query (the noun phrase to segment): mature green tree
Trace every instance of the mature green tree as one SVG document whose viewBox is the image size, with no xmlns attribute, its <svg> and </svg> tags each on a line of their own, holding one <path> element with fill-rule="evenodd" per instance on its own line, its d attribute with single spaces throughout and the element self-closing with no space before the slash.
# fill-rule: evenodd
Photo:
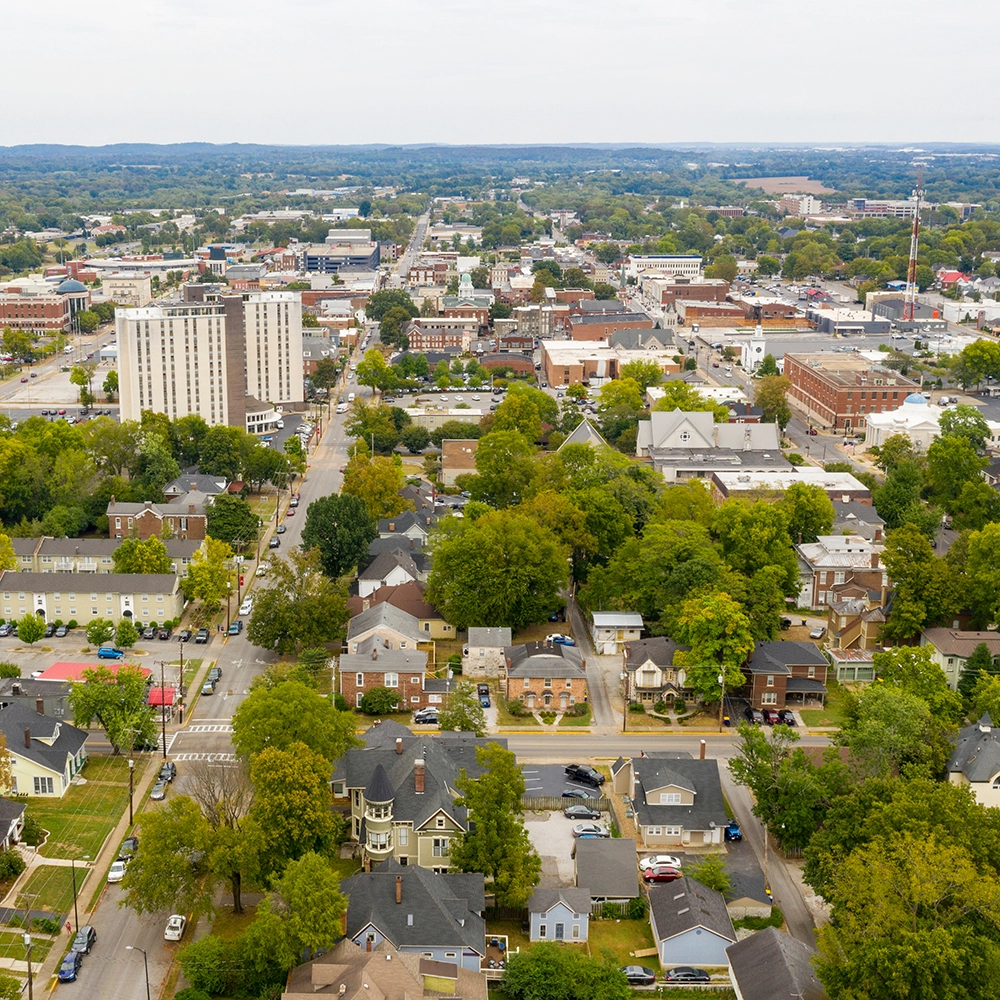
<svg viewBox="0 0 1000 1000">
<path fill-rule="evenodd" d="M 358 384 L 370 386 L 374 390 L 385 390 L 395 384 L 396 377 L 381 351 L 376 348 L 370 348 L 357 364 L 356 377 Z"/>
<path fill-rule="evenodd" d="M 986 467 L 987 461 L 979 456 L 969 438 L 963 435 L 952 435 L 935 439 L 927 451 L 927 474 L 933 500 L 950 513 L 956 513 L 958 499 L 967 483 L 977 481 L 982 470 Z"/>
<path fill-rule="evenodd" d="M 231 482 L 241 478 L 250 450 L 258 445 L 256 440 L 240 428 L 218 425 L 206 431 L 200 443 L 199 462 L 199 473 L 222 476 Z"/>
<path fill-rule="evenodd" d="M 367 554 L 369 544 L 377 535 L 377 525 L 369 513 L 364 501 L 359 496 L 330 494 L 310 503 L 302 533 L 302 545 L 304 549 L 316 548 L 319 552 L 322 569 L 327 576 L 336 579 L 357 568 L 358 564 Z"/>
<path fill-rule="evenodd" d="M 799 572 L 796 556 L 791 543 L 788 517 L 789 507 L 764 501 L 751 502 L 731 497 L 720 506 L 713 521 L 712 529 L 719 542 L 723 557 L 732 568 L 748 576 L 767 566 L 780 568 L 783 575 L 782 586 L 788 597 L 797 592 Z M 808 526 L 808 521 L 795 506 L 790 509 L 801 515 Z"/>
<path fill-rule="evenodd" d="M 823 487 L 817 484 L 794 483 L 785 492 L 778 504 L 786 515 L 788 526 L 788 534 L 793 544 L 804 542 L 815 542 L 819 535 L 827 535 L 831 532 L 835 515 L 833 505 Z"/>
<path fill-rule="evenodd" d="M 621 379 L 630 379 L 638 384 L 643 395 L 649 387 L 659 385 L 663 380 L 663 373 L 656 361 L 637 359 L 626 363 L 621 368 L 619 374 Z"/>
<path fill-rule="evenodd" d="M 874 653 L 873 658 L 876 675 L 879 680 L 925 700 L 934 717 L 950 723 L 958 723 L 962 717 L 962 700 L 959 694 L 949 689 L 944 672 L 931 658 L 931 646 L 901 646 Z"/>
<path fill-rule="evenodd" d="M 162 540 L 155 535 L 145 540 L 134 538 L 124 539 L 114 551 L 112 556 L 115 573 L 130 574 L 163 574 L 173 572 L 173 563 Z"/>
<path fill-rule="evenodd" d="M 632 990 L 619 967 L 619 963 L 608 955 L 600 960 L 579 949 L 567 948 L 557 942 L 540 942 L 530 949 L 508 954 L 501 987 L 503 995 L 511 1000 L 607 1000 L 625 1000 L 632 995 Z"/>
<path fill-rule="evenodd" d="M 116 646 L 122 649 L 128 649 L 135 645 L 139 638 L 139 632 L 132 619 L 126 617 L 122 617 L 117 624 L 115 632 L 115 642 Z"/>
<path fill-rule="evenodd" d="M 110 370 L 105 378 L 102 387 L 108 402 L 113 402 L 115 397 L 119 391 L 119 379 L 117 370 Z"/>
<path fill-rule="evenodd" d="M 393 290 L 389 289 L 377 292 L 370 296 L 365 307 L 366 316 L 371 320 L 380 321 L 389 310 L 395 307 L 400 307 L 406 310 L 411 317 L 416 317 L 419 311 L 407 292 L 400 290 Z"/>
<path fill-rule="evenodd" d="M 383 315 L 379 330 L 379 336 L 381 343 L 391 346 L 399 344 L 402 346 L 402 340 L 405 336 L 402 331 L 411 318 L 410 312 L 399 306 L 394 306 Z"/>
<path fill-rule="evenodd" d="M 530 623 L 543 621 L 562 603 L 558 593 L 568 578 L 567 550 L 531 518 L 513 509 L 488 512 L 475 520 L 446 518 L 433 537 L 433 567 L 428 584 L 428 597 L 457 627 L 464 628 L 474 625 L 520 628 Z"/>
<path fill-rule="evenodd" d="M 644 408 L 643 389 L 639 382 L 632 378 L 623 377 L 607 382 L 600 388 L 598 407 L 599 411 L 603 412 L 620 407 L 635 411 L 640 411 Z"/>
<path fill-rule="evenodd" d="M 46 624 L 42 616 L 29 612 L 19 619 L 17 623 L 18 629 L 17 634 L 18 640 L 30 646 L 43 637 Z"/>
<path fill-rule="evenodd" d="M 442 440 L 467 440 L 478 439 L 482 436 L 483 432 L 479 425 L 457 420 L 449 420 L 430 432 L 430 440 L 436 447 L 440 447 Z"/>
<path fill-rule="evenodd" d="M 276 910 L 281 916 L 292 954 L 314 953 L 332 948 L 342 936 L 343 918 L 347 908 L 347 899 L 340 891 L 340 880 L 329 859 L 315 852 L 309 852 L 287 865 L 278 884 L 279 901 Z"/>
<path fill-rule="evenodd" d="M 331 762 L 340 758 L 346 750 L 359 744 L 353 735 L 353 723 L 349 713 L 338 711 L 327 699 L 302 683 L 287 681 L 270 687 L 255 687 L 234 713 L 232 742 L 237 754 L 246 759 L 251 759 L 268 747 L 286 751 L 293 743 L 302 743 Z"/>
<path fill-rule="evenodd" d="M 404 511 L 412 508 L 412 504 L 399 496 L 399 491 L 405 482 L 402 467 L 390 458 L 377 456 L 373 458 L 356 453 L 348 463 L 341 492 L 345 496 L 355 496 L 363 502 L 370 516 L 374 521 L 395 516 Z"/>
<path fill-rule="evenodd" d="M 83 680 L 72 684 L 69 699 L 70 708 L 76 726 L 89 729 L 95 720 L 105 731 L 115 754 L 124 749 L 127 753 L 136 744 L 152 742 L 156 740 L 156 727 L 152 709 L 148 704 L 145 678 L 139 668 L 128 664 L 122 664 L 115 673 L 106 666 L 91 667 L 83 671 Z"/>
<path fill-rule="evenodd" d="M 485 736 L 487 731 L 485 715 L 476 692 L 476 687 L 470 682 L 459 682 L 450 695 L 445 709 L 439 713 L 439 723 L 442 731 L 472 732 L 481 737 Z"/>
<path fill-rule="evenodd" d="M 322 572 L 319 551 L 313 549 L 304 553 L 292 550 L 286 560 L 272 558 L 269 586 L 257 591 L 247 632 L 248 638 L 254 645 L 286 654 L 344 639 L 348 619 L 346 587 L 333 581 Z"/>
<path fill-rule="evenodd" d="M 524 779 L 513 753 L 492 742 L 476 749 L 477 763 L 483 772 L 471 780 L 463 771 L 456 784 L 462 797 L 457 801 L 468 809 L 475 826 L 452 843 L 451 864 L 462 871 L 483 873 L 495 894 L 499 906 L 524 906 L 539 877 L 541 862 L 524 828 L 522 801 L 525 789 Z"/>
<path fill-rule="evenodd" d="M 249 816 L 257 841 L 261 872 L 265 877 L 279 875 L 289 863 L 311 852 L 323 854 L 333 846 L 337 832 L 337 825 L 331 812 L 329 795 L 330 761 L 301 743 L 291 743 L 284 751 L 269 746 L 254 756 L 250 764 L 250 775 L 255 792 Z"/>
<path fill-rule="evenodd" d="M 978 478 L 966 482 L 954 505 L 953 527 L 958 530 L 981 530 L 989 523 L 1000 521 L 1000 493 L 983 480 Z"/>
<path fill-rule="evenodd" d="M 233 579 L 230 563 L 233 553 L 229 544 L 223 541 L 207 537 L 204 548 L 195 552 L 189 565 L 187 574 L 181 581 L 181 586 L 187 599 L 200 599 L 208 610 L 216 610 L 230 592 Z"/>
<path fill-rule="evenodd" d="M 968 536 L 968 555 L 965 584 L 963 591 L 966 603 L 972 613 L 972 628 L 983 629 L 996 622 L 1000 604 L 1000 523 L 988 524 L 980 531 L 973 531 Z"/>
<path fill-rule="evenodd" d="M 677 520 L 689 520 L 694 521 L 708 528 L 713 521 L 717 505 L 709 489 L 701 480 L 693 479 L 680 484 L 669 486 L 658 496 L 657 509 L 654 519 L 658 521 Z"/>
<path fill-rule="evenodd" d="M 755 373 L 755 377 L 762 378 L 766 376 L 779 374 L 776 361 L 773 355 L 768 352 L 762 360 Z"/>
<path fill-rule="evenodd" d="M 207 509 L 207 534 L 213 538 L 238 548 L 256 542 L 260 529 L 260 519 L 245 498 L 231 494 L 225 493 L 216 497 L 214 501 Z M 290 440 L 298 441 L 298 437 Z"/>
<path fill-rule="evenodd" d="M 422 452 L 427 448 L 431 441 L 431 436 L 430 432 L 426 427 L 415 425 L 406 426 L 401 435 L 401 439 L 402 443 L 411 454 L 418 454 Z"/>
<path fill-rule="evenodd" d="M 684 864 L 683 871 L 685 875 L 718 892 L 727 897 L 732 892 L 732 882 L 726 867 L 725 861 L 720 854 L 705 855 L 699 862 L 692 865 Z"/>
<path fill-rule="evenodd" d="M 977 679 L 971 693 L 971 716 L 976 719 L 981 718 L 984 713 L 989 713 L 991 721 L 996 725 L 996 720 L 1000 720 L 1000 677 L 992 673 L 982 673 Z"/>
<path fill-rule="evenodd" d="M 990 429 L 986 419 L 976 407 L 962 404 L 946 410 L 941 415 L 939 423 L 941 437 L 957 436 L 966 438 L 976 451 L 982 451 L 991 435 Z"/>
<path fill-rule="evenodd" d="M 785 726 L 764 727 L 740 724 L 737 730 L 738 735 L 737 754 L 729 760 L 729 768 L 736 783 L 748 787 L 753 795 L 753 811 L 771 830 L 780 820 L 779 805 L 776 794 L 780 784 L 783 764 L 790 758 L 794 744 L 798 742 L 800 737 L 796 731 Z"/>
<path fill-rule="evenodd" d="M 531 491 L 531 484 L 537 472 L 534 458 L 536 451 L 534 444 L 518 431 L 495 431 L 480 439 L 475 458 L 477 473 L 474 477 L 469 477 L 468 488 L 473 498 L 498 508 L 512 507 L 526 499 Z"/>
<path fill-rule="evenodd" d="M 667 382 L 661 386 L 664 395 L 653 405 L 652 410 L 670 412 L 676 409 L 686 412 L 694 412 L 705 411 L 712 412 L 714 422 L 721 423 L 729 422 L 729 408 L 702 395 L 685 382 Z"/>
<path fill-rule="evenodd" d="M 757 382 L 754 392 L 754 403 L 762 409 L 762 421 L 767 422 L 777 422 L 783 430 L 791 418 L 791 411 L 787 402 L 787 394 L 791 386 L 791 381 L 784 375 L 766 375 Z"/>
<path fill-rule="evenodd" d="M 104 618 L 94 618 L 86 626 L 85 631 L 88 643 L 94 646 L 103 646 L 110 642 L 113 638 L 115 633 L 115 628 L 114 624 L 111 620 Z"/>
<path fill-rule="evenodd" d="M 958 682 L 958 693 L 968 700 L 972 698 L 974 690 L 982 677 L 989 676 L 994 676 L 1000 673 L 987 644 L 981 642 L 974 649 L 972 653 L 966 661 Z M 1000 722 L 1000 714 L 996 717 Z"/>
<path fill-rule="evenodd" d="M 493 425 L 493 432 L 519 432 L 528 442 L 536 442 L 541 435 L 542 421 L 538 408 L 530 398 L 519 394 L 511 394 L 497 408 Z"/>
<path fill-rule="evenodd" d="M 352 403 L 346 424 L 347 430 L 352 436 L 361 440 L 368 449 L 373 446 L 376 452 L 390 453 L 400 439 L 400 428 L 394 419 L 396 410 L 374 400 L 370 402 L 363 398 L 358 398 Z M 399 409 L 400 414 L 406 412 Z"/>
<path fill-rule="evenodd" d="M 189 796 L 170 797 L 161 808 L 144 813 L 142 819 L 142 837 L 144 848 L 133 855 L 122 883 L 124 895 L 123 903 L 140 915 L 161 911 L 182 912 L 206 912 L 211 904 L 211 888 L 195 864 L 196 859 L 210 848 L 211 831 L 198 805 Z"/>
<path fill-rule="evenodd" d="M 737 603 L 724 591 L 686 600 L 676 618 L 675 638 L 691 647 L 689 651 L 675 653 L 675 662 L 687 666 L 687 683 L 701 700 L 708 704 L 718 703 L 721 718 L 722 708 L 722 692 L 718 677 L 723 676 L 726 690 L 733 691 L 742 686 L 743 678 L 741 668 L 753 650 L 754 642 L 749 620 Z"/>
</svg>

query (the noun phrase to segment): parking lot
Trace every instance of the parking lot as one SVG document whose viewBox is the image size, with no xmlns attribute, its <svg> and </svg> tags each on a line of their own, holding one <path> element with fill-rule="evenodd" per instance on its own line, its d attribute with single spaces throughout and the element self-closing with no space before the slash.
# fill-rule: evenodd
<svg viewBox="0 0 1000 1000">
<path fill-rule="evenodd" d="M 593 786 L 582 782 L 570 780 L 565 773 L 563 765 L 528 764 L 522 766 L 521 770 L 524 777 L 527 795 L 539 797 L 560 797 L 566 789 L 584 792 L 588 798 L 601 797 L 602 791 Z M 567 797 L 567 805 L 572 804 L 572 799 Z"/>
<path fill-rule="evenodd" d="M 542 860 L 541 885 L 550 887 L 557 886 L 569 886 L 575 884 L 573 853 L 576 840 L 572 833 L 573 827 L 584 820 L 566 818 L 561 812 L 553 811 L 525 813 L 525 826 L 531 841 Z M 607 824 L 609 818 L 606 812 L 599 822 Z M 567 800 L 567 804 L 571 804 L 573 800 Z"/>
</svg>

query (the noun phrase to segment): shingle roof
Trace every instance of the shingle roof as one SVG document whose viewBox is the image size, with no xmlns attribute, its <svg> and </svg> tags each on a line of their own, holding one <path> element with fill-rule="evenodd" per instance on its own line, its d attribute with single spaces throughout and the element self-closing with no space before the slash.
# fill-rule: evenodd
<svg viewBox="0 0 1000 1000">
<path fill-rule="evenodd" d="M 406 650 L 386 648 L 382 639 L 376 634 L 358 642 L 357 653 L 341 654 L 338 667 L 342 673 L 376 673 L 388 671 L 422 673 L 426 671 L 427 653 L 419 650 Z"/>
<path fill-rule="evenodd" d="M 958 735 L 956 746 L 948 762 L 947 770 L 950 774 L 960 772 L 971 782 L 991 782 L 1000 772 L 1000 731 L 993 726 L 989 713 L 985 713 L 977 722 L 961 730 Z"/>
<path fill-rule="evenodd" d="M 650 887 L 648 896 L 658 941 L 665 941 L 685 932 L 700 927 L 709 930 L 732 942 L 736 942 L 736 935 L 722 894 L 684 875 L 672 883 Z"/>
<path fill-rule="evenodd" d="M 571 432 L 559 447 L 558 451 L 570 444 L 589 444 L 593 446 L 607 445 L 606 441 L 600 433 L 588 419 L 584 418 Z"/>
<path fill-rule="evenodd" d="M 512 642 L 512 629 L 503 627 L 470 627 L 468 631 L 468 639 L 467 646 L 472 647 L 493 647 L 493 648 L 510 646 Z"/>
<path fill-rule="evenodd" d="M 981 642 L 986 644 L 992 657 L 1000 656 L 1000 633 L 993 631 L 978 631 L 943 628 L 929 628 L 923 630 L 922 637 L 942 654 L 967 659 Z"/>
<path fill-rule="evenodd" d="M 0 710 L 0 728 L 12 753 L 29 759 L 59 774 L 64 773 L 68 756 L 74 756 L 80 751 L 88 736 L 87 732 L 63 721 L 39 714 L 29 702 L 17 700 Z M 24 734 L 26 730 L 31 730 L 30 746 L 25 746 Z M 51 744 L 41 741 L 51 739 L 58 732 L 57 736 Z"/>
<path fill-rule="evenodd" d="M 787 1000 L 792 997 L 808 1000 L 825 1000 L 826 996 L 823 986 L 817 979 L 811 961 L 814 952 L 808 945 L 773 927 L 769 927 L 727 948 L 727 955 L 742 1000 Z"/>
<path fill-rule="evenodd" d="M 546 913 L 557 904 L 561 902 L 574 913 L 590 913 L 592 908 L 591 894 L 589 888 L 569 888 L 565 887 L 545 888 L 539 886 L 535 888 L 528 902 L 528 912 Z"/>
<path fill-rule="evenodd" d="M 426 535 L 435 525 L 437 521 L 437 516 L 426 511 L 417 512 L 410 509 L 390 518 L 381 519 L 378 523 L 378 534 L 392 533 L 401 534 L 411 527 L 416 526 Z"/>
<path fill-rule="evenodd" d="M 196 473 L 187 473 L 179 476 L 163 487 L 163 493 L 168 496 L 172 495 L 177 496 L 185 494 L 193 489 L 205 494 L 219 494 L 224 493 L 228 485 L 228 481 L 225 476 L 218 476 Z"/>
<path fill-rule="evenodd" d="M 672 638 L 660 636 L 641 640 L 632 641 L 627 645 L 626 668 L 631 671 L 635 670 L 647 661 L 651 661 L 659 667 L 667 667 L 673 665 L 673 657 L 677 651 L 690 648 L 678 644 Z"/>
<path fill-rule="evenodd" d="M 374 605 L 351 619 L 348 628 L 348 641 L 352 642 L 369 631 L 381 628 L 389 629 L 417 642 L 423 642 L 426 637 L 420 628 L 419 620 L 411 614 L 387 602 L 383 602 Z"/>
<path fill-rule="evenodd" d="M 164 574 L 79 574 L 20 573 L 7 570 L 0 574 L 0 587 L 22 591 L 41 593 L 51 593 L 58 587 L 61 591 L 72 585 L 78 592 L 125 593 L 163 593 L 172 594 L 178 586 L 178 578 L 174 573 Z"/>
<path fill-rule="evenodd" d="M 379 763 L 373 773 L 372 778 L 364 792 L 365 799 L 370 802 L 379 803 L 385 803 L 392 800 L 394 792 L 383 767 Z"/>
<path fill-rule="evenodd" d="M 828 661 L 813 643 L 786 640 L 757 643 L 749 661 L 748 666 L 751 673 L 790 674 L 792 665 L 828 666 Z"/>
<path fill-rule="evenodd" d="M 508 677 L 528 677 L 585 678 L 581 655 L 577 647 L 553 643 L 534 642 L 516 646 L 505 647 L 505 656 L 509 662 Z"/>
<path fill-rule="evenodd" d="M 647 758 L 632 759 L 636 780 L 634 807 L 638 825 L 668 825 L 681 826 L 687 830 L 706 830 L 726 824 L 726 815 L 717 761 L 713 759 L 692 759 L 688 757 L 664 757 L 652 755 Z M 695 792 L 693 804 L 663 805 L 647 801 L 645 792 L 677 782 L 682 787 L 693 787 Z"/>
<path fill-rule="evenodd" d="M 626 838 L 602 839 L 579 839 L 575 845 L 577 886 L 588 890 L 593 898 L 633 898 L 639 895 L 637 859 L 635 840 Z"/>
<path fill-rule="evenodd" d="M 348 609 L 352 617 L 363 613 L 366 602 L 369 609 L 377 604 L 386 603 L 418 619 L 428 620 L 444 618 L 437 610 L 424 599 L 424 588 L 418 581 L 409 581 L 403 584 L 380 587 L 364 598 L 354 594 L 348 600 Z"/>
<path fill-rule="evenodd" d="M 381 551 L 370 564 L 357 575 L 359 580 L 385 580 L 393 570 L 398 567 L 402 569 L 413 579 L 417 579 L 420 573 L 411 555 L 403 550 Z"/>
<path fill-rule="evenodd" d="M 370 872 L 359 873 L 342 882 L 342 889 L 348 895 L 347 934 L 352 938 L 372 924 L 396 947 L 452 947 L 471 950 L 480 955 L 485 951 L 485 923 L 481 914 L 485 907 L 484 878 L 483 874 L 438 874 L 418 866 L 404 866 L 392 859 L 378 865 Z M 401 902 L 397 904 L 395 897 L 397 877 L 401 879 Z"/>
</svg>

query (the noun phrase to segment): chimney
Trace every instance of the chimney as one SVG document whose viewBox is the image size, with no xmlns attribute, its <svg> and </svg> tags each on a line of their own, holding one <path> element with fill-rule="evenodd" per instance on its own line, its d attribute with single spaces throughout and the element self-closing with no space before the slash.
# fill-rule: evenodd
<svg viewBox="0 0 1000 1000">
<path fill-rule="evenodd" d="M 191 482 L 190 485 L 190 489 L 193 493 L 197 488 L 197 484 L 195 482 Z"/>
<path fill-rule="evenodd" d="M 114 506 L 115 504 L 115 496 L 111 494 L 109 501 L 109 508 Z"/>
<path fill-rule="evenodd" d="M 423 794 L 425 789 L 425 763 L 423 758 L 419 758 L 414 761 L 414 791 L 418 794 Z"/>
<path fill-rule="evenodd" d="M 390 521 L 389 526 L 389 531 L 394 533 L 395 529 L 395 522 Z"/>
<path fill-rule="evenodd" d="M 36 713 L 40 715 L 44 715 L 44 702 L 42 698 L 37 698 L 35 703 Z"/>
<path fill-rule="evenodd" d="M 31 739 L 30 728 L 25 728 L 24 733 L 24 744 L 25 748 L 30 749 L 31 747 Z"/>
<path fill-rule="evenodd" d="M 373 942 L 371 937 L 366 937 L 366 951 L 371 952 L 373 948 Z"/>
<path fill-rule="evenodd" d="M 145 500 L 144 504 L 147 510 L 151 509 L 152 505 L 153 505 L 151 500 Z"/>
<path fill-rule="evenodd" d="M 397 737 L 395 741 L 395 750 L 397 755 L 402 755 L 403 747 L 403 741 L 401 737 Z"/>
<path fill-rule="evenodd" d="M 706 740 L 702 739 L 700 742 L 700 750 L 699 759 L 703 761 L 706 757 Z"/>
<path fill-rule="evenodd" d="M 17 682 L 12 684 L 12 694 L 18 697 L 21 693 L 21 684 Z"/>
<path fill-rule="evenodd" d="M 196 509 L 196 505 L 192 503 L 188 503 L 188 511 L 191 515 L 195 514 Z"/>
<path fill-rule="evenodd" d="M 400 905 L 402 897 L 402 879 L 401 875 L 396 875 L 395 880 L 395 903 Z"/>
</svg>

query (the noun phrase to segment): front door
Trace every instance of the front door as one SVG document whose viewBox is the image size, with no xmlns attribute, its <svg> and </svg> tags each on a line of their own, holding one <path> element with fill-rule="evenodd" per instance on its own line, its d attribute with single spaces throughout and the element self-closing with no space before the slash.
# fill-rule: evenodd
<svg viewBox="0 0 1000 1000">
<path fill-rule="evenodd" d="M 560 940 L 564 939 L 564 923 L 556 923 L 555 928 L 555 936 L 556 940 Z"/>
</svg>

